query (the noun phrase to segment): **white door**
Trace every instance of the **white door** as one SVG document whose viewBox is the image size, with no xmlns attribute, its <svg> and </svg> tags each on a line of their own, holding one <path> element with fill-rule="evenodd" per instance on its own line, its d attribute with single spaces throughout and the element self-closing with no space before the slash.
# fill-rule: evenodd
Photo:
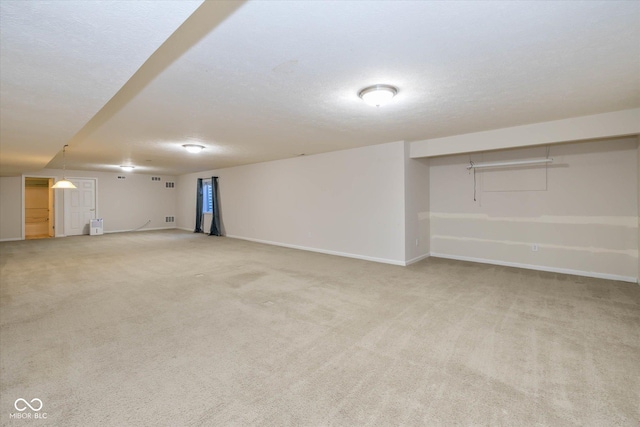
<svg viewBox="0 0 640 427">
<path fill-rule="evenodd" d="M 90 220 L 96 218 L 96 183 L 95 179 L 69 179 L 78 189 L 64 189 L 64 219 L 65 235 L 69 236 L 76 235 L 89 234 L 90 228 Z"/>
</svg>

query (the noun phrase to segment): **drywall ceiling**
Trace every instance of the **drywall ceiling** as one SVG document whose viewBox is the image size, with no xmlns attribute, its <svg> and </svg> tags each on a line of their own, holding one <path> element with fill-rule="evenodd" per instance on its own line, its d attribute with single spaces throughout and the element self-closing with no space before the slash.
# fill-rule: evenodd
<svg viewBox="0 0 640 427">
<path fill-rule="evenodd" d="M 94 107 L 89 114 L 82 106 L 95 96 L 89 89 L 59 103 L 76 107 L 84 114 L 84 129 L 70 132 L 67 168 L 117 171 L 120 164 L 134 164 L 138 173 L 178 174 L 401 140 L 420 140 L 640 107 L 640 2 L 618 1 L 530 2 L 412 2 L 388 1 L 302 2 L 250 1 L 246 3 L 205 2 L 167 41 L 99 112 Z M 394 84 L 400 91 L 392 103 L 380 108 L 367 106 L 356 95 L 361 88 L 374 83 Z M 186 153 L 180 145 L 197 142 L 207 148 L 197 156 Z M 89 66 L 95 58 L 95 52 L 78 52 L 80 66 Z M 101 44 L 105 37 L 96 31 L 83 36 Z M 53 90 L 44 80 L 32 88 L 33 92 Z M 47 166 L 55 168 L 62 166 L 60 153 Z M 178 7 L 182 2 L 158 2 L 167 8 Z M 26 145 L 36 144 L 29 135 L 21 135 Z M 114 70 L 99 70 L 99 75 L 106 79 Z M 131 45 L 140 41 L 132 34 Z M 39 52 L 28 50 L 37 59 Z M 2 127 L 6 120 L 3 106 Z M 10 122 L 21 122 L 19 115 Z"/>
<path fill-rule="evenodd" d="M 201 0 L 166 3 L 147 1 L 23 1 L 1 0 L 0 5 L 0 170 L 3 176 L 43 168 L 62 148 L 109 100 L 127 81 L 150 56 L 202 2 Z"/>
</svg>

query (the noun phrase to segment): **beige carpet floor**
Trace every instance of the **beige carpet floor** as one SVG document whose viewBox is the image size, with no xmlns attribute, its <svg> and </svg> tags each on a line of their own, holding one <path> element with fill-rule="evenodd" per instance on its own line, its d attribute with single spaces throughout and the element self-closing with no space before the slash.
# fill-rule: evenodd
<svg viewBox="0 0 640 427">
<path fill-rule="evenodd" d="M 516 426 L 638 426 L 640 422 L 640 286 L 626 283 L 430 258 L 409 267 L 398 267 L 174 230 L 0 243 L 0 276 L 0 421 L 2 425 L 103 426 L 434 426 L 469 425 Z M 16 399 L 40 399 L 47 419 L 10 419 Z"/>
</svg>

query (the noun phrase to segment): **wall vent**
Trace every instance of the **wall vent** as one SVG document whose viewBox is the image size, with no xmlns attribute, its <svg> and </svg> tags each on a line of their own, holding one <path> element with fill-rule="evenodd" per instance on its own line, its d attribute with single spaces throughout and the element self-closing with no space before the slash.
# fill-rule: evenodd
<svg viewBox="0 0 640 427">
<path fill-rule="evenodd" d="M 165 185 L 166 188 L 174 188 L 175 184 L 174 182 L 166 182 Z"/>
<path fill-rule="evenodd" d="M 122 180 L 127 178 L 125 177 L 127 176 L 117 176 L 117 179 L 122 179 Z"/>
<path fill-rule="evenodd" d="M 169 216 L 165 217 L 165 222 L 170 223 L 171 223 L 175 222 L 175 218 L 172 216 Z"/>
<path fill-rule="evenodd" d="M 161 181 L 161 177 L 151 177 L 151 180 L 154 181 Z"/>
</svg>

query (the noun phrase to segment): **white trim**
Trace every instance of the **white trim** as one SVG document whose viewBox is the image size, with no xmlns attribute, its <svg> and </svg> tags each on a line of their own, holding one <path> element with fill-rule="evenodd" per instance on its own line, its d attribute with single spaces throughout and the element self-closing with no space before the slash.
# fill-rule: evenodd
<svg viewBox="0 0 640 427">
<path fill-rule="evenodd" d="M 175 229 L 178 227 L 163 227 L 159 228 L 143 228 L 135 230 L 136 229 L 122 230 L 116 230 L 104 231 L 104 234 L 118 233 L 133 232 L 148 231 L 169 230 Z"/>
<path fill-rule="evenodd" d="M 4 242 L 19 241 L 26 241 L 29 239 L 23 238 L 3 238 L 5 239 L 0 239 L 0 243 Z M 67 237 L 64 235 L 58 235 L 60 236 L 50 237 L 45 238 L 31 239 L 32 240 L 41 240 L 52 239 L 62 237 Z"/>
<path fill-rule="evenodd" d="M 320 253 L 364 260 L 377 262 L 394 265 L 405 266 L 405 261 L 399 261 L 382 258 L 372 257 L 361 255 L 342 252 L 315 248 L 270 241 L 239 236 L 233 235 L 226 235 L 225 237 L 249 241 L 283 247 Z"/>
<path fill-rule="evenodd" d="M 25 197 L 26 175 L 22 173 L 21 190 L 21 240 L 26 240 L 26 212 L 25 214 L 26 206 Z M 55 200 L 54 198 L 54 204 Z M 55 208 L 55 203 L 54 207 Z M 55 231 L 54 234 L 55 236 Z"/>
<path fill-rule="evenodd" d="M 413 264 L 429 257 L 430 257 L 430 253 L 427 253 L 407 261 L 405 261 L 404 265 L 407 266 Z"/>
<path fill-rule="evenodd" d="M 635 277 L 585 271 L 536 265 L 518 263 L 470 257 L 437 253 L 432 252 L 429 254 L 433 257 L 488 264 L 527 269 L 565 274 L 589 277 L 603 279 L 621 281 L 634 283 L 638 283 L 638 278 Z"/>
<path fill-rule="evenodd" d="M 192 232 L 194 231 L 193 228 L 180 227 L 176 227 L 174 228 L 186 231 L 190 231 Z"/>
</svg>

